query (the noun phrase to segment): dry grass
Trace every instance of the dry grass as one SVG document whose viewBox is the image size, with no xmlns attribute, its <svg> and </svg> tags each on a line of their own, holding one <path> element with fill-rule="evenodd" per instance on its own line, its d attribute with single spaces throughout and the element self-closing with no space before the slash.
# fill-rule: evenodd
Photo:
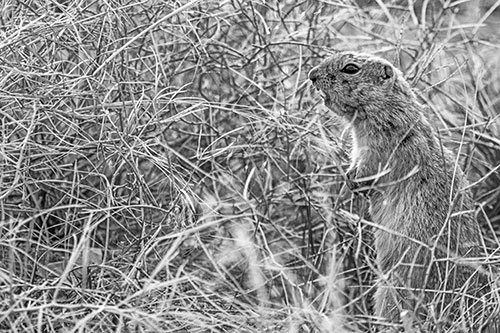
<svg viewBox="0 0 500 333">
<path fill-rule="evenodd" d="M 500 203 L 499 32 L 499 1 L 484 1 L 484 5 L 445 1 L 400 1 L 392 7 L 388 1 L 180 1 L 31 0 L 1 2 L 0 57 L 1 156 L 0 197 L 0 330 L 12 332 L 330 332 L 368 331 L 381 322 L 372 317 L 370 296 L 375 273 L 368 221 L 362 220 L 364 201 L 341 191 L 346 160 L 345 144 L 338 121 L 327 113 L 318 98 L 309 94 L 307 72 L 334 48 L 375 51 L 397 61 L 411 82 L 419 88 L 446 143 L 460 151 L 478 203 L 477 211 L 490 247 L 499 247 Z M 489 259 L 499 261 L 498 252 Z"/>
</svg>

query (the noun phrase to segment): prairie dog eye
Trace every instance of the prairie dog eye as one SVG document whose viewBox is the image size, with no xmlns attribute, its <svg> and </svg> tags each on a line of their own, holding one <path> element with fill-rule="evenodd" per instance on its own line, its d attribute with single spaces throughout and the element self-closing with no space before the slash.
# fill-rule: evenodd
<svg viewBox="0 0 500 333">
<path fill-rule="evenodd" d="M 341 69 L 342 74 L 343 73 L 350 74 L 354 74 L 358 72 L 361 69 L 358 66 L 352 63 L 350 63 L 346 65 Z"/>
</svg>

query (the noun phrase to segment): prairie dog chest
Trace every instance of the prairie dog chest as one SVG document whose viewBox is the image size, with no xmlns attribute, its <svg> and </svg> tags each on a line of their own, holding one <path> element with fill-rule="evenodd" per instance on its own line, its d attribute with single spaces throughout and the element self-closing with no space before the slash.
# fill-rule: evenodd
<svg viewBox="0 0 500 333">
<path fill-rule="evenodd" d="M 363 164 L 366 159 L 370 149 L 369 148 L 368 143 L 366 137 L 360 136 L 356 134 L 353 129 L 351 133 L 352 137 L 352 141 L 351 160 L 351 168 L 359 168 Z"/>
</svg>

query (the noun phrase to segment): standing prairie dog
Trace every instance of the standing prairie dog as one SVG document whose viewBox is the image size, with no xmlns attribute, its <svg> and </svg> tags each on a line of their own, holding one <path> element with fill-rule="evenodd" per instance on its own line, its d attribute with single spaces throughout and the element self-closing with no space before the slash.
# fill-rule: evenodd
<svg viewBox="0 0 500 333">
<path fill-rule="evenodd" d="M 323 96 L 325 106 L 349 122 L 353 137 L 352 162 L 347 174 L 347 183 L 352 190 L 365 193 L 370 198 L 370 211 L 373 221 L 379 226 L 374 233 L 377 266 L 380 271 L 375 298 L 375 315 L 397 323 L 402 313 L 409 314 L 420 325 L 427 325 L 430 321 L 475 330 L 482 325 L 484 311 L 473 311 L 482 305 L 480 297 L 488 292 L 488 279 L 479 266 L 484 257 L 480 228 L 474 216 L 473 204 L 466 179 L 452 152 L 442 145 L 425 115 L 425 111 L 400 71 L 384 59 L 371 55 L 353 52 L 338 52 L 309 72 L 309 78 Z"/>
</svg>

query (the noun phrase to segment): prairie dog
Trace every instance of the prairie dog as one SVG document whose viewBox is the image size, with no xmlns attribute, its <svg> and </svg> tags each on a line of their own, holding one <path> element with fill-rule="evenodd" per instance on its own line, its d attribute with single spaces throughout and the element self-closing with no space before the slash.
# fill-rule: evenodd
<svg viewBox="0 0 500 333">
<path fill-rule="evenodd" d="M 354 52 L 338 52 L 309 72 L 309 78 L 323 96 L 325 106 L 346 120 L 351 126 L 353 145 L 351 156 L 352 162 L 347 174 L 347 183 L 352 190 L 366 194 L 370 201 L 370 213 L 374 222 L 379 226 L 374 233 L 377 266 L 380 272 L 375 299 L 376 315 L 391 321 L 401 321 L 400 313 L 408 313 L 420 323 L 429 322 L 432 317 L 435 322 L 460 322 L 461 327 L 479 327 L 483 319 L 471 309 L 479 307 L 480 301 L 479 297 L 488 292 L 488 277 L 480 270 L 480 263 L 484 258 L 480 228 L 474 216 L 472 197 L 467 188 L 468 183 L 452 152 L 441 144 L 436 133 L 426 117 L 424 109 L 400 71 L 386 60 L 372 55 Z"/>
</svg>

